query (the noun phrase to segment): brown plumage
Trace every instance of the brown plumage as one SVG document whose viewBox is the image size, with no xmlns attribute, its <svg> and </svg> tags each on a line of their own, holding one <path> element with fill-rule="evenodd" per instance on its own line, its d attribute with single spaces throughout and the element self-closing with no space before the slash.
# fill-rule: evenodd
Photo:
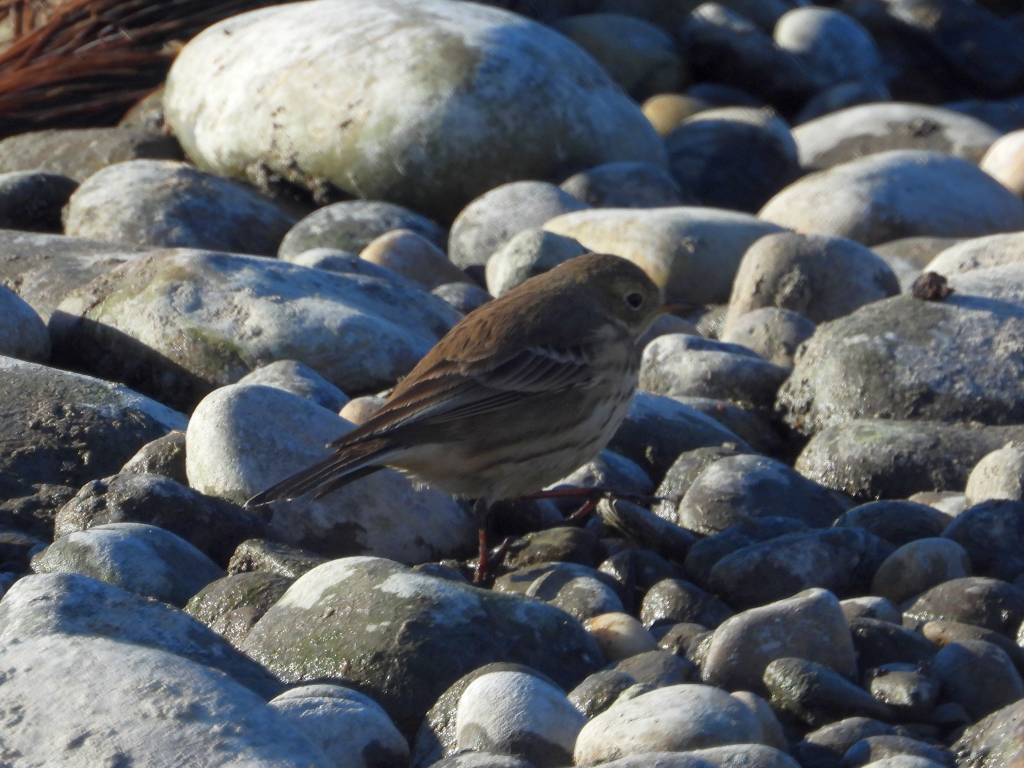
<svg viewBox="0 0 1024 768">
<path fill-rule="evenodd" d="M 517 497 L 541 489 L 594 457 L 607 444 L 626 412 L 636 385 L 639 357 L 637 341 L 657 316 L 661 301 L 659 289 L 637 265 L 616 256 L 587 253 L 530 280 L 466 316 L 409 372 L 376 415 L 328 445 L 336 449 L 330 457 L 254 496 L 248 506 L 316 491 L 316 498 L 386 465 L 453 495 L 481 500 L 478 510 L 500 499 Z"/>
</svg>

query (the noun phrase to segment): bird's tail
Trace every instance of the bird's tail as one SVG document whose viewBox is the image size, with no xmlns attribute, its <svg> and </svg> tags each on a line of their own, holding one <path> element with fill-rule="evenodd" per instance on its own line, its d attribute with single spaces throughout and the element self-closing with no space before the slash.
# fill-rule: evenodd
<svg viewBox="0 0 1024 768">
<path fill-rule="evenodd" d="M 321 462 L 286 479 L 257 494 L 245 502 L 245 507 L 253 507 L 276 500 L 296 498 L 311 491 L 316 491 L 313 498 L 317 499 L 353 481 L 385 468 L 379 464 L 397 451 L 388 440 L 379 439 L 356 443 L 340 448 Z"/>
</svg>

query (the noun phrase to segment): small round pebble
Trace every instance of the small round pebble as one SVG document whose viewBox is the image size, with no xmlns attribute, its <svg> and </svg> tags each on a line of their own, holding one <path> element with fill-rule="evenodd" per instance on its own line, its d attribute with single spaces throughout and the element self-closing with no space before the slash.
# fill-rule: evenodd
<svg viewBox="0 0 1024 768">
<path fill-rule="evenodd" d="M 587 720 L 556 687 L 532 675 L 519 672 L 493 672 L 473 680 L 460 696 L 457 712 L 457 746 L 459 750 L 485 751 L 522 757 L 538 768 L 554 768 L 568 763 L 578 734 Z"/>
<path fill-rule="evenodd" d="M 658 645 L 656 641 L 637 619 L 625 613 L 617 612 L 598 615 L 584 622 L 584 626 L 594 637 L 607 660 L 611 662 L 627 658 L 642 653 L 658 649 Z"/>
</svg>

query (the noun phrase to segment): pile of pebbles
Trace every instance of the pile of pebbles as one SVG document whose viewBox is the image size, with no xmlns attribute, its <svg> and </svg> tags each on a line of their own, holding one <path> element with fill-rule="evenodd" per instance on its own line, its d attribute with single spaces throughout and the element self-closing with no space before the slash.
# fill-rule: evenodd
<svg viewBox="0 0 1024 768">
<path fill-rule="evenodd" d="M 0 656 L 3 759 L 16 766 L 172 765 L 379 768 L 859 768 L 1003 767 L 1024 761 L 1024 7 L 1020 0 L 849 0 L 813 7 L 793 0 L 470 2 L 454 0 L 318 0 L 266 8 L 219 23 L 183 46 L 162 90 L 138 105 L 118 127 L 45 131 L 0 140 Z M 553 265 L 589 251 L 616 253 L 642 265 L 679 309 L 650 330 L 631 412 L 606 450 L 560 484 L 611 489 L 588 520 L 570 522 L 573 501 L 507 501 L 494 515 L 491 537 L 509 543 L 486 589 L 470 584 L 476 529 L 467 503 L 384 470 L 329 495 L 244 509 L 246 498 L 323 457 L 324 445 L 371 415 L 389 389 L 466 313 Z"/>
</svg>

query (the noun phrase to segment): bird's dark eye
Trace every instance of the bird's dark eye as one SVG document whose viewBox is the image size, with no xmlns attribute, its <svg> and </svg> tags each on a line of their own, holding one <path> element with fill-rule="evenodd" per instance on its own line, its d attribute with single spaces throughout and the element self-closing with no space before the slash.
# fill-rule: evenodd
<svg viewBox="0 0 1024 768">
<path fill-rule="evenodd" d="M 638 309 L 644 304 L 644 298 L 642 294 L 638 292 L 631 292 L 626 295 L 625 298 L 626 303 L 633 309 Z"/>
</svg>

